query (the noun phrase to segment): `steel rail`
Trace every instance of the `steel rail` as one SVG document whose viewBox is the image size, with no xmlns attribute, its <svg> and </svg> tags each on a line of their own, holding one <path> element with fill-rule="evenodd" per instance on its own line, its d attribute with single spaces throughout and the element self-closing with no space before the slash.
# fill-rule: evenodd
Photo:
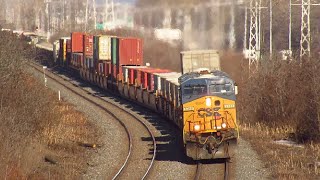
<svg viewBox="0 0 320 180">
<path fill-rule="evenodd" d="M 202 166 L 200 162 L 201 161 L 197 161 L 196 168 L 196 174 L 195 172 L 194 180 L 199 180 L 201 175 L 201 168 Z"/>
<path fill-rule="evenodd" d="M 97 106 L 105 111 L 120 122 L 121 125 L 123 126 L 127 133 L 130 144 L 129 147 L 129 151 L 125 161 L 114 177 L 111 179 L 115 179 L 119 178 L 123 171 L 126 167 L 128 163 L 131 156 L 133 144 L 132 146 L 132 140 L 131 135 L 128 129 L 124 123 L 118 118 L 117 119 L 116 115 L 104 107 L 100 105 L 70 88 L 66 85 L 60 82 L 54 77 L 48 74 L 46 74 L 49 78 L 55 81 L 67 89 L 83 98 L 84 99 Z M 141 179 L 145 179 L 148 175 L 153 166 L 155 160 L 156 154 L 156 142 L 155 137 L 150 129 L 147 124 L 140 119 L 137 115 L 133 114 L 124 108 L 118 105 L 111 101 L 104 99 L 101 97 L 96 96 L 94 97 L 98 98 L 104 102 L 112 105 L 124 111 L 139 122 L 146 128 L 152 139 L 153 143 L 153 153 L 152 158 L 147 170 Z M 43 73 L 43 71 L 38 69 L 39 65 L 35 63 L 28 64 L 41 73 Z M 56 73 L 49 71 L 65 81 L 67 80 Z M 91 93 L 83 88 L 77 87 L 84 91 L 88 93 Z M 68 82 L 72 84 L 74 83 Z"/>
<path fill-rule="evenodd" d="M 229 159 L 225 159 L 224 166 L 224 180 L 228 180 L 229 178 Z"/>
</svg>

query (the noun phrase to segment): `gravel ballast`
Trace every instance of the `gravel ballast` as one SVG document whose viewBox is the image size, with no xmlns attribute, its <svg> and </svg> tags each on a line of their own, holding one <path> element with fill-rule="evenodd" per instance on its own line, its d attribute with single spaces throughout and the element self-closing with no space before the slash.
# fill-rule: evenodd
<svg viewBox="0 0 320 180">
<path fill-rule="evenodd" d="M 183 153 L 181 143 L 181 132 L 174 125 L 158 115 L 138 105 L 103 92 L 97 88 L 87 87 L 86 89 L 95 95 L 100 94 L 109 101 L 115 102 L 140 116 L 144 121 L 148 122 L 149 126 L 156 137 L 157 143 L 157 152 L 155 164 L 148 179 L 191 179 L 194 177 L 196 166 L 194 162 L 187 159 Z M 63 90 L 59 85 L 48 80 L 48 86 L 56 91 L 61 90 L 62 97 L 67 101 L 76 105 L 78 110 L 83 112 L 88 115 L 88 118 L 96 123 L 98 127 L 100 127 L 103 132 L 102 143 L 105 144 L 97 153 L 92 164 L 94 164 L 84 176 L 87 179 L 100 179 L 110 172 L 110 167 L 115 167 L 118 162 L 117 159 L 124 155 L 118 152 L 113 152 L 112 149 L 119 149 L 121 144 L 115 144 L 111 142 L 124 140 L 126 136 L 118 123 L 112 123 L 102 119 L 107 119 L 107 116 L 97 113 L 86 104 L 86 102 L 82 102 L 72 95 L 68 94 L 67 90 Z M 249 143 L 240 138 L 236 152 L 236 154 L 230 166 L 230 172 L 232 179 L 268 179 L 270 174 L 267 169 L 263 167 L 263 163 L 259 159 L 255 151 L 253 151 Z M 70 79 L 74 84 L 83 85 L 83 81 L 76 79 L 72 80 Z M 43 81 L 43 74 L 35 73 L 33 74 Z M 205 179 L 213 179 L 209 177 Z M 107 137 L 113 137 L 111 139 Z"/>
</svg>

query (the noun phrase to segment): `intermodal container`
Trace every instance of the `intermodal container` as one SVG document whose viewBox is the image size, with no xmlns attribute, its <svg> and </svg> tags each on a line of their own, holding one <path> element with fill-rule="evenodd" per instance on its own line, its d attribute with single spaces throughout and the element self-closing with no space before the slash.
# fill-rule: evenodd
<svg viewBox="0 0 320 180">
<path fill-rule="evenodd" d="M 130 85 L 135 84 L 134 68 L 135 69 L 140 69 L 147 68 L 147 66 L 123 66 L 123 74 L 125 82 L 130 84 L 132 84 Z"/>
<path fill-rule="evenodd" d="M 111 67 L 112 69 L 112 65 L 111 62 L 104 62 L 104 66 L 106 74 L 106 76 L 110 76 L 112 72 Z"/>
<path fill-rule="evenodd" d="M 143 89 L 147 89 L 148 87 L 148 77 L 147 73 L 150 71 L 151 73 L 154 69 L 155 71 L 155 69 L 148 67 L 149 68 L 139 69 L 139 70 L 141 73 L 141 88 Z"/>
<path fill-rule="evenodd" d="M 96 65 L 96 69 L 97 67 L 96 71 L 100 76 L 104 76 L 105 74 L 103 62 L 99 61 L 98 61 Z"/>
<path fill-rule="evenodd" d="M 111 70 L 110 71 L 108 65 L 107 67 L 108 62 L 99 60 L 96 65 L 97 66 L 97 70 L 96 70 L 98 74 L 104 76 L 108 76 L 108 75 Z"/>
<path fill-rule="evenodd" d="M 67 39 L 66 41 L 66 45 L 67 53 L 70 53 L 71 51 L 71 39 Z"/>
<path fill-rule="evenodd" d="M 154 70 L 149 70 L 146 72 L 147 76 L 147 89 L 150 91 L 154 91 L 155 89 L 155 85 L 154 81 L 155 77 L 154 74 L 156 73 L 160 74 L 161 73 L 168 73 L 172 71 L 165 69 L 152 69 Z"/>
<path fill-rule="evenodd" d="M 161 78 L 162 88 L 161 86 L 162 95 L 165 95 L 165 98 L 172 100 L 174 95 L 174 88 L 172 87 L 171 86 L 173 82 L 179 83 L 178 82 L 178 78 L 182 75 L 180 74 L 175 74 L 177 75 L 173 75 L 169 77 L 165 77 Z"/>
<path fill-rule="evenodd" d="M 111 53 L 112 59 L 112 64 L 116 64 L 121 66 L 124 65 L 143 65 L 143 43 L 141 39 L 137 38 L 111 38 L 111 42 L 112 42 L 111 46 L 112 52 Z"/>
<path fill-rule="evenodd" d="M 117 78 L 118 70 L 117 66 L 118 67 L 117 65 L 112 65 L 111 69 L 112 71 L 112 76 L 113 80 L 116 80 Z"/>
<path fill-rule="evenodd" d="M 116 65 L 118 61 L 119 55 L 119 38 L 114 37 L 112 38 L 111 39 L 111 57 L 112 55 L 111 59 L 112 65 Z"/>
<path fill-rule="evenodd" d="M 84 35 L 84 53 L 85 57 L 91 58 L 92 57 L 93 59 L 93 35 Z"/>
<path fill-rule="evenodd" d="M 85 61 L 85 68 L 91 71 L 95 70 L 94 61 L 92 57 L 84 57 Z"/>
<path fill-rule="evenodd" d="M 111 36 L 107 36 L 103 35 L 104 36 L 99 36 L 98 41 L 98 46 L 97 50 L 98 56 L 97 58 L 100 60 L 109 60 L 110 62 L 111 58 Z"/>
<path fill-rule="evenodd" d="M 155 90 L 157 90 L 163 94 L 164 95 L 163 93 L 165 92 L 165 81 L 166 79 L 171 77 L 175 77 L 179 78 L 181 75 L 181 73 L 174 72 L 171 72 L 167 73 L 155 73 L 154 76 L 154 80 Z"/>
<path fill-rule="evenodd" d="M 93 36 L 93 56 L 94 60 L 99 60 L 98 53 L 99 49 L 98 51 L 99 45 L 99 36 Z"/>
<path fill-rule="evenodd" d="M 194 50 L 192 51 L 185 51 L 181 52 L 180 57 L 181 55 L 181 71 L 184 75 L 184 73 L 193 72 L 198 72 L 202 70 L 200 69 L 206 69 L 210 71 L 216 70 L 220 70 L 221 69 L 220 64 L 220 56 L 218 51 L 216 50 Z"/>
<path fill-rule="evenodd" d="M 59 55 L 60 63 L 58 64 L 64 65 L 67 58 L 67 40 L 71 38 L 67 37 L 64 37 L 60 39 L 59 40 L 59 45 L 60 43 L 59 51 Z"/>
<path fill-rule="evenodd" d="M 73 53 L 72 52 L 71 59 L 71 66 L 75 66 L 76 62 L 75 64 L 76 60 L 76 55 Z"/>
<path fill-rule="evenodd" d="M 71 51 L 74 52 L 83 52 L 83 33 L 79 32 L 74 32 L 72 33 L 71 34 Z"/>
<path fill-rule="evenodd" d="M 138 69 L 133 69 L 134 77 L 134 82 L 135 86 L 141 86 L 141 69 L 137 68 Z"/>
<path fill-rule="evenodd" d="M 57 63 L 59 56 L 59 51 L 60 47 L 59 40 L 56 40 L 53 44 L 53 50 L 54 62 Z"/>
<path fill-rule="evenodd" d="M 83 61 L 83 57 L 82 53 L 72 53 L 72 58 L 71 65 L 77 68 L 81 67 L 81 62 Z"/>
<path fill-rule="evenodd" d="M 81 59 L 80 66 L 81 68 L 85 68 L 85 58 L 83 57 L 83 53 L 81 53 L 81 57 L 80 61 Z"/>
<path fill-rule="evenodd" d="M 66 42 L 66 50 L 67 48 L 66 61 L 68 67 L 71 63 L 72 56 L 71 51 L 71 39 L 67 39 Z"/>
</svg>

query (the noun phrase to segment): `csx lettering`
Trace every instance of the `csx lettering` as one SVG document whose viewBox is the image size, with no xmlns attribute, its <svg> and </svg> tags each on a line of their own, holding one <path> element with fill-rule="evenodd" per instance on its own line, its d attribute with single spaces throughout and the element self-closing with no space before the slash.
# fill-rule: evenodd
<svg viewBox="0 0 320 180">
<path fill-rule="evenodd" d="M 214 112 L 212 109 L 208 108 L 204 109 L 206 108 L 201 108 L 199 109 L 198 110 L 198 115 L 200 118 L 204 118 L 206 115 L 206 117 L 210 117 L 214 115 L 214 116 L 219 117 L 222 115 L 217 112 Z"/>
<path fill-rule="evenodd" d="M 206 108 L 208 109 L 202 108 L 198 110 L 198 116 L 202 118 L 206 116 L 207 117 L 209 117 L 213 115 L 212 109 L 208 108 Z"/>
</svg>

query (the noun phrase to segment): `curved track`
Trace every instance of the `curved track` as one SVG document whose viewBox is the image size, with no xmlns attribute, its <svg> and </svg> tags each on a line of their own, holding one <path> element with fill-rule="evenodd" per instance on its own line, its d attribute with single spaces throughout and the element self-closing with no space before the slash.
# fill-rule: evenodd
<svg viewBox="0 0 320 180">
<path fill-rule="evenodd" d="M 141 168 L 136 175 L 140 179 L 145 179 L 148 175 L 153 166 L 155 158 L 156 152 L 156 141 L 154 136 L 147 124 L 141 120 L 138 116 L 111 101 L 101 98 L 103 97 L 95 96 L 93 100 L 93 98 L 88 98 L 85 94 L 92 94 L 85 89 L 73 84 L 66 79 L 47 71 L 46 76 L 82 98 L 88 101 L 109 114 L 121 124 L 124 128 L 127 134 L 129 143 L 128 152 L 124 161 L 120 167 L 112 178 L 113 179 L 119 179 L 123 176 L 124 178 L 128 177 L 132 177 L 132 173 L 135 173 L 137 162 L 141 162 L 141 160 L 150 159 L 149 165 L 145 165 L 145 168 Z M 149 152 L 150 150 L 148 146 L 149 144 L 144 142 L 139 144 L 137 143 L 142 142 L 141 137 L 148 135 L 152 140 L 153 145 L 152 149 L 152 153 Z M 37 64 L 33 63 L 29 65 L 34 68 L 37 72 L 43 73 L 43 68 Z M 147 146 L 148 150 L 143 156 L 139 153 L 141 146 Z M 131 117 L 130 119 L 118 117 L 120 115 L 113 112 L 117 112 L 121 114 L 125 114 Z M 145 155 L 153 154 L 151 158 L 145 156 Z M 105 106 L 112 107 L 111 109 L 105 107 Z M 99 102 L 95 101 L 99 98 Z M 131 120 L 134 119 L 136 123 Z M 81 89 L 82 93 L 78 90 Z M 136 134 L 140 132 L 142 134 Z M 140 140 L 138 140 L 140 136 Z"/>
</svg>

